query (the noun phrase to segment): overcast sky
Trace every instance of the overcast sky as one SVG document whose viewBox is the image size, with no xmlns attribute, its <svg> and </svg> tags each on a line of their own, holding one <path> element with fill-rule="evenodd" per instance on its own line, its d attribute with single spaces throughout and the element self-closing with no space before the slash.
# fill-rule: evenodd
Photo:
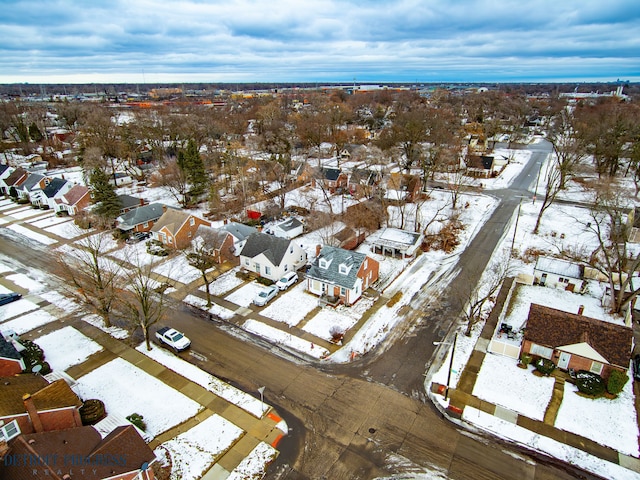
<svg viewBox="0 0 640 480">
<path fill-rule="evenodd" d="M 277 0 L 259 1 L 237 0 L 0 0 L 0 83 L 173 82 L 357 82 L 522 81 L 640 81 L 640 0 Z"/>
</svg>

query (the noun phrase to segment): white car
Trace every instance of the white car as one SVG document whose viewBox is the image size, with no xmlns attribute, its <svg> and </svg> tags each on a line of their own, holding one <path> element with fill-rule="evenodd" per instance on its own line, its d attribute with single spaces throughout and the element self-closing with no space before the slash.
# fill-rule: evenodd
<svg viewBox="0 0 640 480">
<path fill-rule="evenodd" d="M 160 342 L 165 344 L 172 348 L 176 351 L 181 351 L 189 348 L 191 343 L 189 339 L 182 333 L 174 329 L 167 327 L 163 327 L 156 332 L 156 337 Z"/>
<path fill-rule="evenodd" d="M 276 296 L 279 291 L 277 287 L 272 285 L 261 290 L 256 296 L 253 301 L 254 304 L 258 306 L 263 306 L 267 304 L 270 300 Z"/>
<path fill-rule="evenodd" d="M 275 284 L 279 290 L 285 290 L 296 283 L 298 279 L 298 276 L 296 272 L 286 272 Z"/>
</svg>

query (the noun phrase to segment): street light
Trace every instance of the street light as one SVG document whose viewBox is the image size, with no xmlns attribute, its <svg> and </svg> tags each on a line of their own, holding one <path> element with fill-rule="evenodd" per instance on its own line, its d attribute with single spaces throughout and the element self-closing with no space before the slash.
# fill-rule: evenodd
<svg viewBox="0 0 640 480">
<path fill-rule="evenodd" d="M 454 340 L 452 344 L 452 348 L 449 367 L 447 378 L 445 393 L 444 399 L 447 400 L 448 396 L 449 387 L 451 379 L 451 374 L 453 370 L 453 363 L 457 338 L 457 331 L 454 335 Z M 450 343 L 440 342 L 432 342 L 436 345 L 450 345 Z"/>
<path fill-rule="evenodd" d="M 264 403 L 263 396 L 265 388 L 265 386 L 262 386 L 258 388 L 258 392 L 260 393 L 261 399 L 261 417 L 264 413 Z"/>
</svg>

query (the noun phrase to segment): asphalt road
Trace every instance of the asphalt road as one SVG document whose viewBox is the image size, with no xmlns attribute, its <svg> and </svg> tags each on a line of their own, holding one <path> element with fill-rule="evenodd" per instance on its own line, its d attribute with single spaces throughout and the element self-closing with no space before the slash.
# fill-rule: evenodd
<svg viewBox="0 0 640 480">
<path fill-rule="evenodd" d="M 380 477 L 400 478 L 425 469 L 441 472 L 443 479 L 551 479 L 596 478 L 570 466 L 517 449 L 494 439 L 460 430 L 440 415 L 424 396 L 423 375 L 434 353 L 433 342 L 443 338 L 457 317 L 459 306 L 456 296 L 458 276 L 447 289 L 440 289 L 435 279 L 414 301 L 398 328 L 402 335 L 396 335 L 378 349 L 357 362 L 347 365 L 318 367 L 301 361 L 263 340 L 240 331 L 232 325 L 212 322 L 198 312 L 177 303 L 171 310 L 172 323 L 192 338 L 192 350 L 180 355 L 211 373 L 248 392 L 256 392 L 260 386 L 266 386 L 264 398 L 287 420 L 291 432 L 279 445 L 281 455 L 267 474 L 268 479 L 370 479 Z M 535 166 L 536 154 L 511 191 L 496 193 L 504 200 L 461 258 L 459 264 L 465 271 L 474 271 L 485 265 L 520 200 L 518 196 Z M 0 252 L 14 259 L 16 267 L 50 272 L 53 264 L 45 249 L 26 240 L 16 241 L 14 237 L 0 235 Z M 48 281 L 55 287 L 56 279 L 52 277 Z"/>
</svg>

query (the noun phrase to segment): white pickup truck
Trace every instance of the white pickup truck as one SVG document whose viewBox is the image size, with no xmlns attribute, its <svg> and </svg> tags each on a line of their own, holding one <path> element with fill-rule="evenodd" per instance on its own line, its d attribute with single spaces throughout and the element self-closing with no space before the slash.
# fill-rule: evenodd
<svg viewBox="0 0 640 480">
<path fill-rule="evenodd" d="M 182 333 L 172 328 L 167 327 L 163 327 L 158 330 L 155 335 L 159 342 L 163 343 L 172 348 L 176 351 L 181 351 L 187 349 L 191 343 L 189 339 Z"/>
</svg>

